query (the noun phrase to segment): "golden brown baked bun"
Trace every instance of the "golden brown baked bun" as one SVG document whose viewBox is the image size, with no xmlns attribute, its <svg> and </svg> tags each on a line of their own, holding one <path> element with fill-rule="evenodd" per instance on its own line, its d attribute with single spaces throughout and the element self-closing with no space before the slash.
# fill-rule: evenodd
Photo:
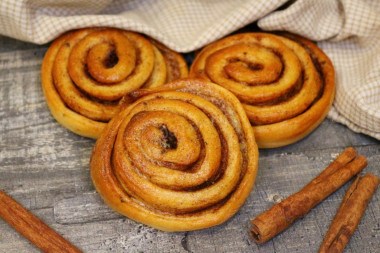
<svg viewBox="0 0 380 253">
<path fill-rule="evenodd" d="M 304 38 L 289 34 L 277 35 L 265 33 L 244 33 L 230 36 L 206 46 L 196 57 L 191 67 L 189 76 L 206 79 L 225 87 L 236 95 L 242 103 L 252 125 L 259 148 L 270 148 L 284 146 L 295 142 L 303 138 L 313 130 L 323 121 L 333 102 L 335 91 L 335 77 L 333 65 L 327 56 L 313 43 Z"/>
<path fill-rule="evenodd" d="M 86 137 L 97 138 L 108 121 L 119 112 L 119 100 L 127 93 L 144 86 L 149 87 L 155 87 L 176 79 L 187 76 L 188 70 L 185 61 L 181 55 L 156 42 L 136 33 L 115 29 L 89 28 L 66 33 L 55 40 L 49 48 L 44 58 L 41 72 L 42 86 L 50 111 L 58 122 L 75 133 Z"/>
<path fill-rule="evenodd" d="M 227 90 L 215 84 L 206 81 L 194 79 L 181 79 L 153 89 L 142 89 L 129 93 L 123 101 L 128 105 L 115 117 L 111 120 L 97 141 L 91 157 L 91 176 L 96 189 L 107 204 L 120 213 L 132 219 L 164 231 L 189 231 L 217 225 L 229 219 L 242 205 L 252 189 L 256 176 L 258 161 L 258 152 L 252 128 L 242 106 L 236 97 Z"/>
</svg>

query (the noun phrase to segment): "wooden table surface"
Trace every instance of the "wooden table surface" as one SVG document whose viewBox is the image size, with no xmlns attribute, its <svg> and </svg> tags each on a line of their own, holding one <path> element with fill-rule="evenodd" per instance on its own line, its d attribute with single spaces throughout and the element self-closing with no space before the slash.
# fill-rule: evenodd
<svg viewBox="0 0 380 253">
<path fill-rule="evenodd" d="M 48 46 L 39 46 L 0 36 L 0 188 L 79 248 L 85 252 L 259 252 L 316 252 L 343 197 L 351 181 L 345 185 L 312 210 L 309 214 L 282 233 L 265 244 L 258 246 L 250 239 L 248 233 L 251 219 L 272 206 L 275 202 L 299 190 L 330 163 L 339 153 L 349 146 L 353 146 L 368 159 L 368 165 L 363 172 L 380 175 L 380 142 L 365 135 L 354 133 L 346 127 L 327 119 L 310 135 L 298 143 L 282 148 L 259 151 L 259 169 L 255 186 L 246 202 L 236 215 L 222 225 L 198 231 L 173 233 L 163 232 L 135 222 L 118 214 L 105 205 L 94 189 L 89 173 L 89 160 L 95 141 L 75 135 L 58 124 L 49 112 L 40 84 L 40 70 L 42 60 Z M 344 252 L 354 252 L 367 253 L 380 252 L 380 189 L 373 197 L 358 227 Z M 16 232 L 0 218 L 0 253 L 40 252 L 34 246 Z"/>
</svg>

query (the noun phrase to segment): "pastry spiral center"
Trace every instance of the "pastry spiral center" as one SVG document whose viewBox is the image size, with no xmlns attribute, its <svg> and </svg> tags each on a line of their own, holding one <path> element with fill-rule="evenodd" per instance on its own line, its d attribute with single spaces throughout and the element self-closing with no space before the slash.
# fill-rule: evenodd
<svg viewBox="0 0 380 253">
<path fill-rule="evenodd" d="M 223 73 L 222 68 L 223 68 L 228 77 L 242 84 L 255 85 L 272 83 L 278 79 L 282 72 L 283 64 L 280 58 L 272 51 L 266 48 L 258 46 L 254 44 L 248 45 L 244 45 L 238 44 L 218 51 L 211 55 L 208 61 L 210 68 L 206 68 L 206 71 L 215 67 L 220 69 L 217 73 Z M 208 73 L 211 78 L 219 79 L 215 74 L 215 72 L 209 71 Z"/>
<path fill-rule="evenodd" d="M 167 125 L 163 125 L 159 127 L 159 129 L 162 133 L 165 136 L 163 136 L 161 144 L 164 149 L 176 149 L 177 147 L 177 139 L 173 133 L 165 126 Z"/>
<path fill-rule="evenodd" d="M 159 164 L 165 164 L 173 169 L 184 169 L 193 163 L 198 160 L 201 150 L 201 146 L 197 132 L 187 119 L 180 115 L 170 112 L 161 111 L 149 112 L 144 111 L 137 114 L 132 118 L 130 123 L 127 128 L 126 135 L 126 145 L 130 153 L 142 152 L 147 157 Z"/>
</svg>

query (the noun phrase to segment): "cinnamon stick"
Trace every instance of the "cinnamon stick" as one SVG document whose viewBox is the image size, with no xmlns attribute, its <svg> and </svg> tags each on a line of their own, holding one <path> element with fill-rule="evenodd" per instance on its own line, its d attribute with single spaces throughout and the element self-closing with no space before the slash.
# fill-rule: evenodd
<svg viewBox="0 0 380 253">
<path fill-rule="evenodd" d="M 65 239 L 58 234 L 39 219 L 10 197 L 0 190 L 0 217 L 36 246 L 44 252 L 57 252 L 76 253 L 81 251 L 71 244 Z"/>
<path fill-rule="evenodd" d="M 348 242 L 353 234 L 371 198 L 379 184 L 379 179 L 376 175 L 369 174 L 357 178 L 347 192 L 333 220 L 321 246 L 319 252 L 322 253 L 335 253 L 342 252 Z"/>
<path fill-rule="evenodd" d="M 301 190 L 285 199 L 257 217 L 252 222 L 253 227 L 250 231 L 251 238 L 258 244 L 264 243 L 290 226 L 295 221 L 300 218 L 305 216 L 311 209 L 361 171 L 367 164 L 366 158 L 363 156 L 356 156 L 356 152 L 354 148 L 351 147 L 346 149 L 322 172 Z"/>
</svg>

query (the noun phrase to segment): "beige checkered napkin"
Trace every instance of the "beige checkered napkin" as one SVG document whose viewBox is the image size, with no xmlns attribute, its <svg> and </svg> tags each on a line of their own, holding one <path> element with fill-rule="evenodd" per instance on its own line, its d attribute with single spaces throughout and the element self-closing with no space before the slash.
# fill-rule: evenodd
<svg viewBox="0 0 380 253">
<path fill-rule="evenodd" d="M 337 93 L 333 109 L 329 112 L 329 117 L 348 126 L 355 131 L 363 132 L 380 140 L 380 43 L 376 43 L 380 38 L 380 0 L 299 0 L 280 10 L 274 11 L 288 0 L 217 0 L 195 1 L 162 0 L 158 1 L 148 0 L 100 0 L 96 1 L 78 0 L 0 0 L 0 33 L 17 39 L 40 44 L 50 41 L 65 31 L 77 28 L 93 26 L 110 26 L 140 32 L 155 38 L 175 50 L 181 52 L 191 52 L 258 19 L 260 28 L 267 30 L 287 30 L 318 41 L 320 46 L 333 61 L 337 74 Z"/>
<path fill-rule="evenodd" d="M 150 0 L 138 0 L 132 1 L 120 0 L 116 1 L 106 0 L 89 1 L 85 0 L 66 0 L 62 1 L 48 0 L 0 0 L 0 32 L 5 35 L 19 39 L 40 44 L 50 41 L 65 31 L 77 28 L 93 26 L 107 26 L 142 32 L 162 42 L 177 51 L 188 52 L 201 47 L 214 40 L 232 32 L 272 11 L 282 4 L 287 0 L 225 0 L 189 1 L 167 0 L 154 1 Z"/>
</svg>

